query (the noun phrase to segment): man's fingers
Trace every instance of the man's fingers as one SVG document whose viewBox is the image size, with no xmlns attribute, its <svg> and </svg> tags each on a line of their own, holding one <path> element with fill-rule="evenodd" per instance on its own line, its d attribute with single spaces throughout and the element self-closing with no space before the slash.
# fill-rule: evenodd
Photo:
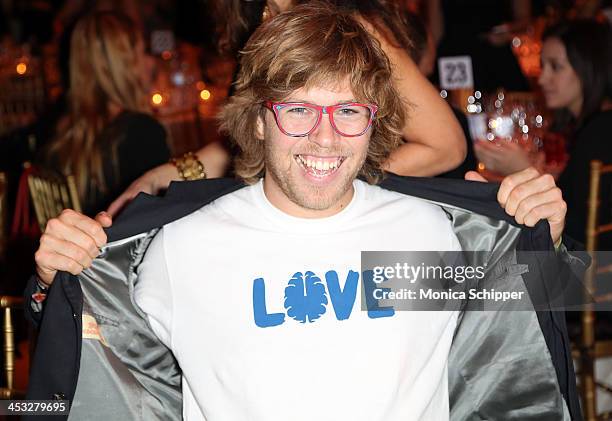
<svg viewBox="0 0 612 421">
<path fill-rule="evenodd" d="M 91 256 L 89 251 L 75 243 L 64 239 L 57 238 L 48 234 L 44 234 L 41 237 L 41 246 L 39 250 L 44 253 L 49 252 L 64 256 L 74 261 L 80 265 L 81 270 L 90 266 L 95 256 Z M 54 261 L 52 258 L 51 260 L 42 260 L 40 265 L 49 268 L 59 270 L 64 270 L 53 265 Z"/>
<path fill-rule="evenodd" d="M 99 255 L 99 248 L 106 244 L 107 238 L 102 228 L 103 224 L 113 223 L 109 216 L 104 214 L 99 216 L 99 222 L 67 208 L 61 213 L 59 217 L 50 219 L 40 240 L 40 245 L 35 255 L 38 275 L 42 281 L 50 285 L 53 281 L 55 274 L 58 270 L 69 272 L 73 274 L 78 274 L 85 268 L 91 266 L 93 259 Z"/>
<path fill-rule="evenodd" d="M 113 221 L 111 215 L 104 211 L 103 211 L 101 212 L 100 212 L 96 215 L 95 220 L 102 225 L 102 227 L 106 228 L 111 226 Z"/>
<path fill-rule="evenodd" d="M 519 203 L 514 216 L 517 222 L 521 224 L 526 224 L 526 216 L 532 212 L 532 210 L 544 204 L 551 203 L 556 203 L 557 207 L 562 200 L 562 194 L 560 189 L 556 187 L 537 193 L 531 195 L 525 198 Z M 552 215 L 544 215 L 543 218 L 547 218 Z"/>
<path fill-rule="evenodd" d="M 550 224 L 562 224 L 565 218 L 566 208 L 564 201 L 562 206 L 559 202 L 547 202 L 531 209 L 528 214 L 524 218 L 524 224 L 531 227 L 535 226 L 538 221 L 542 219 L 548 219 Z"/>
<path fill-rule="evenodd" d="M 50 256 L 51 256 L 52 252 L 45 251 L 40 249 L 35 252 L 34 258 L 36 265 L 36 271 L 40 279 L 47 285 L 51 285 L 54 279 L 57 269 L 53 268 L 53 262 Z"/>
<path fill-rule="evenodd" d="M 79 230 L 83 233 L 91 237 L 95 242 L 98 249 L 107 243 L 107 238 L 101 224 L 95 220 L 70 209 L 65 209 L 60 215 L 58 219 L 65 224 L 67 228 L 75 227 L 69 232 L 73 233 L 75 230 Z M 72 237 L 67 238 L 66 234 L 60 236 L 62 239 L 72 239 Z"/>
<path fill-rule="evenodd" d="M 563 199 L 561 190 L 556 185 L 553 176 L 549 174 L 539 175 L 536 169 L 530 168 L 506 178 L 503 183 L 498 194 L 498 199 L 508 214 L 514 216 L 517 222 L 529 226 L 534 226 L 540 219 L 548 219 L 553 242 L 557 242 L 563 231 L 567 209 L 567 204 Z"/>
<path fill-rule="evenodd" d="M 518 208 L 524 200 L 530 196 L 548 191 L 548 190 L 556 188 L 554 179 L 550 174 L 545 174 L 515 186 L 507 197 L 504 208 L 508 214 L 513 216 L 516 215 Z"/>
<path fill-rule="evenodd" d="M 78 262 L 64 255 L 51 251 L 42 251 L 38 250 L 35 257 L 37 261 L 44 262 L 41 264 L 37 264 L 37 272 L 42 281 L 50 285 L 52 282 L 53 278 L 58 270 L 68 272 L 74 275 L 77 275 L 83 271 L 84 267 Z"/>
<path fill-rule="evenodd" d="M 530 167 L 522 171 L 515 173 L 504 178 L 500 186 L 497 197 L 498 201 L 502 206 L 502 207 L 506 208 L 506 204 L 511 193 L 519 186 L 540 176 L 539 172 L 534 168 Z"/>
<path fill-rule="evenodd" d="M 55 239 L 69 242 L 80 248 L 92 258 L 95 258 L 99 253 L 99 246 L 97 242 L 92 236 L 73 226 L 66 224 L 61 220 L 56 218 L 49 221 L 45 233 L 41 236 L 41 240 L 40 244 L 42 248 L 54 249 L 58 244 Z"/>
<path fill-rule="evenodd" d="M 472 181 L 484 182 L 488 182 L 484 177 L 477 172 L 475 171 L 469 171 L 464 175 L 465 180 Z"/>
</svg>

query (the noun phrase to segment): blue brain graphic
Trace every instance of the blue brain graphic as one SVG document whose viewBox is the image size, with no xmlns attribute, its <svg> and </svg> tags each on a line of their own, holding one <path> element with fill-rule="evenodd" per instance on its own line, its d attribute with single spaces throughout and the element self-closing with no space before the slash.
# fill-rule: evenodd
<svg viewBox="0 0 612 421">
<path fill-rule="evenodd" d="M 285 290 L 284 306 L 287 311 L 287 315 L 295 320 L 302 322 L 300 323 L 312 322 L 317 319 L 326 312 L 326 306 L 328 302 L 325 285 L 321 281 L 313 272 L 307 271 L 306 273 L 296 272 L 290 280 Z"/>
</svg>

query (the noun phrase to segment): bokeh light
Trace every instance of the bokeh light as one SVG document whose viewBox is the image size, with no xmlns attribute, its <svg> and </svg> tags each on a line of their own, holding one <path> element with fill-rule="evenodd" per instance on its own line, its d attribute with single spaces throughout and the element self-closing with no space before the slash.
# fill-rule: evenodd
<svg viewBox="0 0 612 421">
<path fill-rule="evenodd" d="M 152 101 L 153 105 L 158 106 L 162 104 L 163 100 L 163 96 L 159 93 L 154 93 L 151 98 L 151 103 Z"/>
<path fill-rule="evenodd" d="M 16 72 L 20 75 L 21 75 L 25 74 L 27 70 L 27 66 L 25 63 L 21 62 L 17 64 L 16 68 Z"/>
<path fill-rule="evenodd" d="M 210 91 L 209 91 L 205 89 L 200 91 L 200 98 L 205 101 L 208 101 L 206 100 L 210 99 L 211 95 Z"/>
</svg>

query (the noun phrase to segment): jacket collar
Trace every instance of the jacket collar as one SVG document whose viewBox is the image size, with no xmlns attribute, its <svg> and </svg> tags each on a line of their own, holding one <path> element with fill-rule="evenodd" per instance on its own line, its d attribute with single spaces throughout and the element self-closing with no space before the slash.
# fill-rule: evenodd
<svg viewBox="0 0 612 421">
<path fill-rule="evenodd" d="M 208 204 L 222 196 L 226 195 L 246 186 L 242 181 L 226 178 L 220 179 L 209 179 L 175 182 L 171 183 L 164 197 L 149 195 L 141 192 L 125 209 L 119 216 L 110 228 L 105 229 L 109 242 L 120 240 L 161 227 L 185 216 Z"/>
<path fill-rule="evenodd" d="M 159 197 L 141 193 L 132 201 L 117 219 L 113 225 L 106 230 L 109 242 L 120 240 L 163 226 L 189 214 L 219 198 L 246 186 L 244 182 L 236 179 L 222 178 L 175 182 L 171 183 L 165 196 Z M 497 202 L 496 198 L 499 185 L 495 183 L 484 183 L 462 180 L 439 178 L 403 177 L 388 173 L 386 178 L 380 183 L 380 187 L 393 191 L 452 206 L 517 225 L 513 218 L 506 213 Z"/>
</svg>

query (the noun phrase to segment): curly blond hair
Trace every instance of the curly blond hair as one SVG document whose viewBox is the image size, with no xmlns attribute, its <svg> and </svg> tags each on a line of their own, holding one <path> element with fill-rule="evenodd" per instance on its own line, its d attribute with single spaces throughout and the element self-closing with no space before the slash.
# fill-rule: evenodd
<svg viewBox="0 0 612 421">
<path fill-rule="evenodd" d="M 401 98 L 393 83 L 390 63 L 379 42 L 370 35 L 353 14 L 336 8 L 324 2 L 316 1 L 294 7 L 288 12 L 279 15 L 259 27 L 241 52 L 240 71 L 235 86 L 235 92 L 220 114 L 221 130 L 229 135 L 239 150 L 235 163 L 235 174 L 249 183 L 256 182 L 264 174 L 264 143 L 256 137 L 257 117 L 263 117 L 267 109 L 263 106 L 266 101 L 282 101 L 297 89 L 318 86 L 336 86 L 347 80 L 357 100 L 378 105 L 378 111 L 374 121 L 366 160 L 359 174 L 372 184 L 378 183 L 383 177 L 383 165 L 390 153 L 402 143 L 401 132 L 406 117 Z"/>
</svg>

